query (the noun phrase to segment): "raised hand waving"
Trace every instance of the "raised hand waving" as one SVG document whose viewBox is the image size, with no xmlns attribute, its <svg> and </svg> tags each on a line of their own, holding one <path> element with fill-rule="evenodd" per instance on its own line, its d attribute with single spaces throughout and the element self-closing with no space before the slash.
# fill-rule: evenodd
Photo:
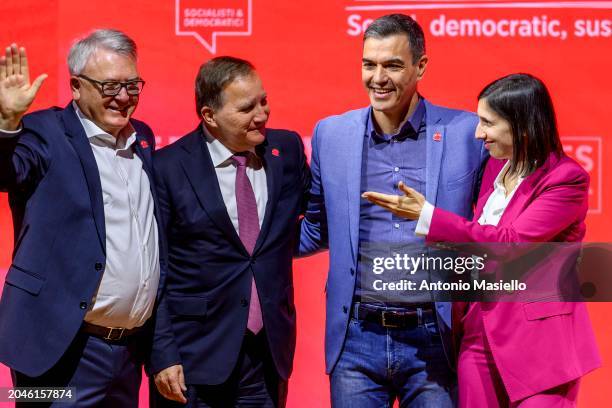
<svg viewBox="0 0 612 408">
<path fill-rule="evenodd" d="M 47 78 L 46 74 L 39 75 L 31 84 L 27 56 L 25 48 L 13 44 L 6 48 L 5 55 L 0 57 L 0 129 L 9 131 L 18 129 L 21 119 L 31 105 L 43 82 Z"/>
</svg>

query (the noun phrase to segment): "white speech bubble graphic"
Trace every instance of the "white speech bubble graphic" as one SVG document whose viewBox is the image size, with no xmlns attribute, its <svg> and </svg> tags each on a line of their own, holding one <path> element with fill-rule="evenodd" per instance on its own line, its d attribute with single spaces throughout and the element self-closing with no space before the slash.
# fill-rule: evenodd
<svg viewBox="0 0 612 408">
<path fill-rule="evenodd" d="M 252 0 L 176 0 L 175 13 L 175 32 L 177 36 L 193 36 L 212 54 L 216 54 L 218 36 L 250 36 L 252 32 Z M 235 30 L 236 27 L 246 27 L 240 30 Z M 239 7 L 245 5 L 247 7 Z"/>
</svg>

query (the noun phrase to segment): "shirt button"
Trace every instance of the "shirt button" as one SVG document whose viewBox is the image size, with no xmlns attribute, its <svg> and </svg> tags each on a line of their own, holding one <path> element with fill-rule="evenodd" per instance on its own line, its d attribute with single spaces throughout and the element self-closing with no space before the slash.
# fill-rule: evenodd
<svg viewBox="0 0 612 408">
<path fill-rule="evenodd" d="M 399 229 L 400 228 L 400 224 L 399 223 L 395 223 L 394 226 L 394 228 Z"/>
<path fill-rule="evenodd" d="M 102 263 L 98 262 L 96 262 L 94 267 L 96 271 L 100 271 L 104 268 L 103 267 Z"/>
<path fill-rule="evenodd" d="M 84 310 L 87 309 L 87 303 L 85 302 L 81 302 L 79 305 L 80 309 Z"/>
<path fill-rule="evenodd" d="M 240 303 L 242 307 L 244 307 L 248 306 L 248 301 L 244 298 L 242 299 L 241 299 Z"/>
<path fill-rule="evenodd" d="M 349 311 L 348 310 L 347 306 L 343 306 L 343 311 L 345 314 Z"/>
<path fill-rule="evenodd" d="M 394 167 L 394 172 L 399 172 L 399 167 Z"/>
<path fill-rule="evenodd" d="M 350 274 L 353 275 L 355 274 L 355 272 L 354 268 L 351 268 L 350 270 Z"/>
</svg>

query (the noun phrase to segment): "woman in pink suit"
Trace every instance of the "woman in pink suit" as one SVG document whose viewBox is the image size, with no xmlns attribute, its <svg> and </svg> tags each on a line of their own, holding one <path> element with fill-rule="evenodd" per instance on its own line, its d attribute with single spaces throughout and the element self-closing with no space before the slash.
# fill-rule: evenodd
<svg viewBox="0 0 612 408">
<path fill-rule="evenodd" d="M 371 192 L 363 193 L 365 198 L 403 217 L 419 220 L 417 231 L 423 233 L 429 242 L 579 242 L 584 238 L 589 180 L 587 173 L 572 159 L 564 155 L 558 133 L 552 101 L 544 83 L 528 74 L 513 74 L 492 82 L 479 95 L 478 110 L 479 122 L 475 136 L 483 141 L 491 156 L 484 172 L 474 218 L 470 221 L 428 203 L 421 194 L 399 182 L 404 196 L 393 196 Z M 453 304 L 453 315 L 459 317 L 462 335 L 458 361 L 459 407 L 575 407 L 580 378 L 601 364 L 585 303 L 551 302 L 507 302 L 489 303 L 474 302 Z"/>
</svg>

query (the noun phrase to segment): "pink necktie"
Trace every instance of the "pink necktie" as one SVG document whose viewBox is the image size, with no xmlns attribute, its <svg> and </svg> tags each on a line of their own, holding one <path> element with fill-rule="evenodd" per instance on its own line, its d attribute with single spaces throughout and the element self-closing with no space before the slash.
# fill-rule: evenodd
<svg viewBox="0 0 612 408">
<path fill-rule="evenodd" d="M 247 251 L 252 255 L 260 230 L 256 199 L 251 183 L 247 176 L 246 171 L 248 157 L 246 152 L 245 154 L 237 154 L 232 157 L 237 166 L 235 190 L 238 214 L 239 236 Z M 253 276 L 251 287 L 251 298 L 247 326 L 250 331 L 256 334 L 263 328 L 263 322 L 260 303 L 254 278 Z"/>
</svg>

